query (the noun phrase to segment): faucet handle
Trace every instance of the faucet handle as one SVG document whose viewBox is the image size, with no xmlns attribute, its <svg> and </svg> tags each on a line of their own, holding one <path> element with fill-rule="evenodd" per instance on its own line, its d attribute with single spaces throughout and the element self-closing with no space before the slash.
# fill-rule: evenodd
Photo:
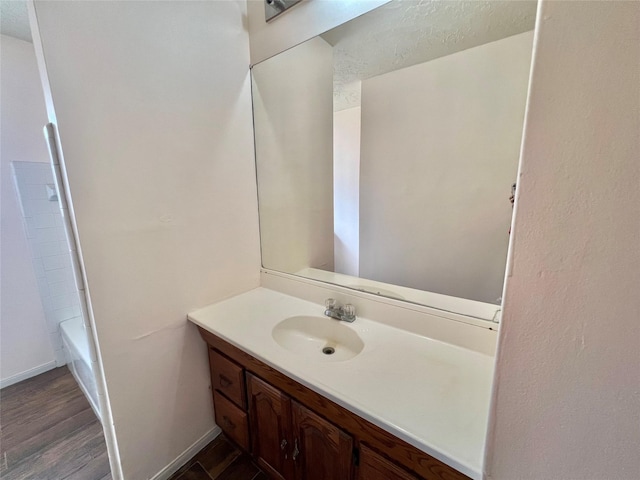
<svg viewBox="0 0 640 480">
<path fill-rule="evenodd" d="M 336 300 L 332 298 L 327 298 L 325 301 L 325 307 L 328 309 L 334 309 L 336 306 Z"/>
<path fill-rule="evenodd" d="M 343 307 L 343 312 L 346 318 L 355 318 L 356 314 L 356 310 L 354 305 L 350 304 L 345 304 Z"/>
</svg>

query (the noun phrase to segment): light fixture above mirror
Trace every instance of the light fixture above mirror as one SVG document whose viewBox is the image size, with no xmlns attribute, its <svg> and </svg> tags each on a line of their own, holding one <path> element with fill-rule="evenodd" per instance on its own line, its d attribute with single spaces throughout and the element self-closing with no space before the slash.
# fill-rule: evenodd
<svg viewBox="0 0 640 480">
<path fill-rule="evenodd" d="M 298 3 L 303 0 L 264 0 L 265 8 L 265 21 L 269 22 L 279 15 L 285 11 Z"/>
</svg>

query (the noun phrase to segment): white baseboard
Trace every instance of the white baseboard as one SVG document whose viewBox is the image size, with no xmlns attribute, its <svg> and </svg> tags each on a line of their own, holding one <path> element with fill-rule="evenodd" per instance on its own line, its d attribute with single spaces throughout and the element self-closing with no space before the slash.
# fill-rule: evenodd
<svg viewBox="0 0 640 480">
<path fill-rule="evenodd" d="M 38 375 L 57 367 L 55 359 L 54 360 L 38 366 L 4 379 L 0 379 L 0 389 L 1 389 L 22 381 Z"/>
<path fill-rule="evenodd" d="M 151 478 L 151 480 L 167 480 L 169 478 L 208 444 L 216 438 L 221 433 L 221 429 L 217 425 L 214 428 L 205 434 L 188 448 L 174 460 L 172 462 Z"/>
</svg>

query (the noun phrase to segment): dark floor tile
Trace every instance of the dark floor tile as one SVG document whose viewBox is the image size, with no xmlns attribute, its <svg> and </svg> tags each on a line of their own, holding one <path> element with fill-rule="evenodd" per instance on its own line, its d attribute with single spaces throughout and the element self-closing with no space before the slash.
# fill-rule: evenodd
<svg viewBox="0 0 640 480">
<path fill-rule="evenodd" d="M 0 451 L 2 462 L 2 480 L 103 480 L 110 479 L 109 464 L 102 427 L 68 369 L 63 366 L 1 390 L 0 395 Z"/>
<path fill-rule="evenodd" d="M 247 454 L 242 454 L 228 467 L 219 475 L 216 478 L 216 480 L 252 480 L 260 471 Z"/>
<path fill-rule="evenodd" d="M 187 470 L 180 475 L 177 480 L 212 480 L 212 477 L 210 477 L 204 468 L 200 463 L 196 462 Z"/>
<path fill-rule="evenodd" d="M 106 449 L 101 426 L 97 422 L 92 425 L 79 429 L 67 436 L 59 439 L 49 445 L 44 449 L 24 458 L 15 465 L 10 465 L 8 470 L 3 475 L 3 480 L 62 480 L 78 471 L 97 457 L 96 450 Z M 101 473 L 97 478 L 101 478 L 105 472 Z M 108 468 L 108 462 L 105 457 L 105 462 Z M 90 480 L 89 476 L 84 479 Z"/>
<path fill-rule="evenodd" d="M 186 474 L 193 474 L 193 470 L 199 474 L 204 470 L 208 477 L 202 477 L 206 480 L 267 480 L 268 478 L 252 461 L 251 457 L 242 451 L 222 435 L 220 435 L 198 453 L 177 472 L 169 480 L 193 480 Z M 200 480 L 201 477 L 192 477 L 196 480 Z"/>
<path fill-rule="evenodd" d="M 11 466 L 41 450 L 45 449 L 57 440 L 67 436 L 79 429 L 98 421 L 92 409 L 89 407 L 61 421 L 58 424 L 45 428 L 39 432 L 33 429 L 29 429 L 29 435 L 23 434 L 21 438 L 6 438 L 3 430 L 3 437 L 2 454 L 6 453 L 7 466 Z"/>
<path fill-rule="evenodd" d="M 66 477 L 62 480 L 83 480 L 90 479 L 111 480 L 111 477 L 109 461 L 107 453 L 105 448 L 105 451 L 94 457 L 77 470 Z"/>
<path fill-rule="evenodd" d="M 4 452 L 17 449 L 22 443 L 30 441 L 50 429 L 54 432 L 58 425 L 69 428 L 68 419 L 90 408 L 89 404 L 66 367 L 51 371 L 2 390 L 2 397 L 0 403 L 0 424 L 2 428 L 2 443 L 0 451 Z M 94 415 L 89 421 L 96 420 Z M 60 375 L 61 370 L 65 375 Z"/>
<path fill-rule="evenodd" d="M 41 392 L 45 391 L 52 392 L 56 392 L 60 390 L 78 390 L 74 380 L 67 367 L 60 367 L 23 381 L 0 390 L 0 404 L 3 412 L 8 414 L 17 408 L 27 408 L 35 402 L 42 402 L 43 398 Z"/>
<path fill-rule="evenodd" d="M 221 435 L 196 455 L 195 460 L 199 461 L 212 478 L 216 478 L 219 475 L 240 456 L 242 452 L 235 446 L 228 441 L 224 436 Z"/>
<path fill-rule="evenodd" d="M 4 388 L 0 390 L 0 396 L 15 394 L 24 394 L 30 389 L 38 386 L 50 384 L 52 382 L 57 378 L 65 376 L 69 371 L 67 367 L 63 366 L 64 367 L 55 368 L 36 376 Z"/>
<path fill-rule="evenodd" d="M 16 414 L 19 420 L 5 424 L 5 420 L 9 415 L 4 412 L 1 413 L 3 418 L 2 423 L 2 451 L 6 451 L 14 448 L 34 437 L 41 435 L 44 432 L 51 429 L 54 433 L 56 428 L 70 418 L 90 408 L 86 398 L 73 398 L 69 399 L 65 396 L 59 396 L 52 395 L 55 401 L 64 402 L 64 405 L 59 405 L 58 408 L 47 411 L 36 412 L 40 408 L 36 406 L 33 410 Z M 92 421 L 96 420 L 94 415 Z"/>
</svg>

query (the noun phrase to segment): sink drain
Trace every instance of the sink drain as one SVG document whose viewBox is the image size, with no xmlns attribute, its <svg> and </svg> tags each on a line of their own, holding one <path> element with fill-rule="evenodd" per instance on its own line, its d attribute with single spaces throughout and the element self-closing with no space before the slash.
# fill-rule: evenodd
<svg viewBox="0 0 640 480">
<path fill-rule="evenodd" d="M 326 355 L 330 355 L 334 353 L 335 353 L 335 349 L 332 347 L 326 347 L 322 349 L 322 352 Z"/>
</svg>

